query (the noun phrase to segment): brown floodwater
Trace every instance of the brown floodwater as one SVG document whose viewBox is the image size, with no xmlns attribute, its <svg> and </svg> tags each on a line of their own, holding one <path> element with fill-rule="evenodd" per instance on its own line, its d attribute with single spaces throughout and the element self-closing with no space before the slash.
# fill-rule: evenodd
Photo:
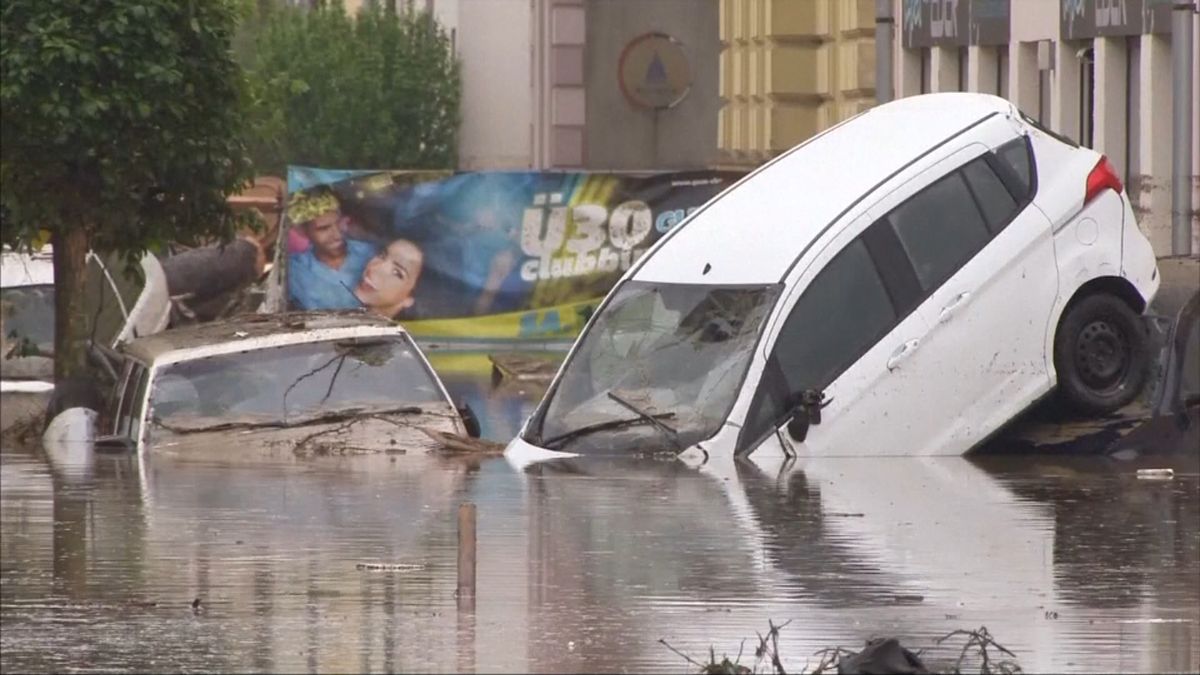
<svg viewBox="0 0 1200 675">
<path fill-rule="evenodd" d="M 742 463 L 692 469 L 676 461 L 579 460 L 515 471 L 502 457 L 464 463 L 421 454 L 249 462 L 71 455 L 8 447 L 0 455 L 0 671 L 23 671 L 668 671 L 695 669 L 659 641 L 703 661 L 710 650 L 753 666 L 757 633 L 786 621 L 778 646 L 789 673 L 817 664 L 815 650 L 835 646 L 857 649 L 871 636 L 894 635 L 935 662 L 954 659 L 964 641 L 934 642 L 954 629 L 986 627 L 1027 672 L 1200 670 L 1200 480 L 1195 456 L 1128 461 L 1039 457 L 836 460 L 799 460 L 790 465 Z M 446 378 L 457 399 L 470 401 L 490 438 L 510 438 L 540 392 L 509 386 L 493 392 L 485 375 L 451 374 Z M 468 500 L 478 506 L 478 587 L 473 610 L 456 601 L 457 509 Z M 1138 480 L 1137 468 L 1171 466 L 1173 480 Z"/>
</svg>

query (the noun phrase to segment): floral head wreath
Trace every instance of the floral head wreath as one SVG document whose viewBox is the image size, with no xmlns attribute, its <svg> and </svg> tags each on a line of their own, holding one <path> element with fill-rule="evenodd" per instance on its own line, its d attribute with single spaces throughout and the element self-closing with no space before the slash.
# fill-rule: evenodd
<svg viewBox="0 0 1200 675">
<path fill-rule="evenodd" d="M 325 193 L 314 196 L 309 196 L 302 192 L 298 192 L 290 199 L 288 207 L 288 214 L 294 223 L 304 223 L 325 214 L 339 209 L 339 203 L 333 194 Z"/>
</svg>

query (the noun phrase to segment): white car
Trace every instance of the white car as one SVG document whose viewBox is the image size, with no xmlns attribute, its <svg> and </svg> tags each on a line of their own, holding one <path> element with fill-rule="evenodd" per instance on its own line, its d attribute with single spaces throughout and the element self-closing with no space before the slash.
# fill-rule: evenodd
<svg viewBox="0 0 1200 675">
<path fill-rule="evenodd" d="M 538 407 L 506 451 L 512 460 L 603 452 L 668 452 L 687 458 L 767 452 L 814 456 L 964 454 L 1055 388 L 1067 403 L 1086 413 L 1103 413 L 1126 405 L 1138 395 L 1147 377 L 1149 353 L 1142 314 L 1160 285 L 1156 257 L 1139 229 L 1123 186 L 1107 158 L 1042 129 L 1003 98 L 957 92 L 904 98 L 866 111 L 782 154 L 718 196 L 664 237 L 624 275 L 586 326 Z"/>
<path fill-rule="evenodd" d="M 2 429 L 8 429 L 16 423 L 42 413 L 54 387 L 53 362 L 55 307 L 54 272 L 51 247 L 46 246 L 37 252 L 19 253 L 5 249 L 0 255 L 0 392 L 4 397 Z M 127 277 L 116 258 L 107 263 L 94 253 L 88 252 L 86 273 L 86 303 L 92 312 L 88 320 L 94 323 L 96 342 L 108 349 L 131 337 L 159 332 L 169 323 L 171 306 L 164 272 L 158 260 L 149 253 L 140 260 L 141 280 Z"/>
<path fill-rule="evenodd" d="M 88 418 L 96 427 L 81 434 L 71 409 L 50 423 L 48 435 L 96 443 L 97 448 L 171 454 L 188 458 L 233 458 L 254 453 L 284 457 L 428 449 L 436 446 L 429 432 L 459 435 L 479 435 L 471 425 L 471 413 L 456 410 L 444 386 L 404 328 L 384 318 L 361 312 L 315 312 L 267 315 L 253 314 L 168 330 L 121 344 L 119 351 L 124 361 L 120 378 L 110 398 L 110 408 Z"/>
</svg>

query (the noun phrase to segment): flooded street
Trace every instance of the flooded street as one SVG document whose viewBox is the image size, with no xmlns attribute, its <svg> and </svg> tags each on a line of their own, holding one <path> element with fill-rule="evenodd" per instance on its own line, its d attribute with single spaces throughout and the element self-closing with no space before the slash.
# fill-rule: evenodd
<svg viewBox="0 0 1200 675">
<path fill-rule="evenodd" d="M 330 671 L 678 671 L 692 667 L 659 640 L 703 662 L 713 649 L 752 664 L 756 633 L 787 620 L 778 645 L 789 673 L 817 664 L 813 651 L 837 645 L 857 650 L 872 635 L 897 635 L 909 648 L 925 648 L 931 660 L 957 657 L 961 639 L 935 649 L 935 640 L 955 629 L 985 626 L 1027 671 L 1194 671 L 1200 668 L 1200 485 L 1195 458 L 1129 462 L 1022 457 L 796 461 L 792 466 L 746 464 L 691 469 L 676 461 L 576 461 L 515 472 L 502 458 L 473 461 L 404 454 L 278 462 L 208 462 L 108 456 L 50 459 L 39 451 L 5 447 L 0 457 L 0 663 L 5 671 L 173 670 Z M 434 359 L 456 401 L 471 403 L 489 439 L 510 439 L 541 392 L 508 384 L 496 391 L 478 362 Z M 478 505 L 478 588 L 475 611 L 459 610 L 456 599 L 456 508 L 466 500 Z M 1174 480 L 1138 480 L 1134 471 L 1147 466 L 1176 468 Z"/>
</svg>

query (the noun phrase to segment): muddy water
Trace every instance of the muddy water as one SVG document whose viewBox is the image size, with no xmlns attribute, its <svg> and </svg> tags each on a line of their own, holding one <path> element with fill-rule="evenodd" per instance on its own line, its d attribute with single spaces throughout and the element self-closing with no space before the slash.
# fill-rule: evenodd
<svg viewBox="0 0 1200 675">
<path fill-rule="evenodd" d="M 688 665 L 658 640 L 702 660 L 711 646 L 733 659 L 746 638 L 742 662 L 752 665 L 755 632 L 788 620 L 778 644 L 789 673 L 815 663 L 814 650 L 835 645 L 856 648 L 870 635 L 897 634 L 906 645 L 928 648 L 952 629 L 986 627 L 1028 671 L 1194 671 L 1200 668 L 1200 483 L 1195 460 L 1077 461 L 1041 459 L 800 461 L 790 466 L 743 464 L 690 469 L 675 462 L 578 462 L 516 472 L 501 458 L 468 464 L 415 455 L 309 460 L 302 463 L 225 463 L 87 456 L 48 457 L 42 452 L 6 447 L 0 457 L 0 664 L 4 671 L 176 670 L 329 671 L 679 671 Z M 486 377 L 449 376 L 456 397 L 470 402 L 493 439 L 513 434 L 537 393 L 512 387 L 490 396 Z M 456 510 L 463 500 L 478 504 L 478 590 L 473 612 L 456 603 Z M 1171 465 L 1179 472 L 1171 481 L 1137 480 L 1136 467 Z M 955 657 L 959 641 L 925 652 L 934 661 Z"/>
</svg>

